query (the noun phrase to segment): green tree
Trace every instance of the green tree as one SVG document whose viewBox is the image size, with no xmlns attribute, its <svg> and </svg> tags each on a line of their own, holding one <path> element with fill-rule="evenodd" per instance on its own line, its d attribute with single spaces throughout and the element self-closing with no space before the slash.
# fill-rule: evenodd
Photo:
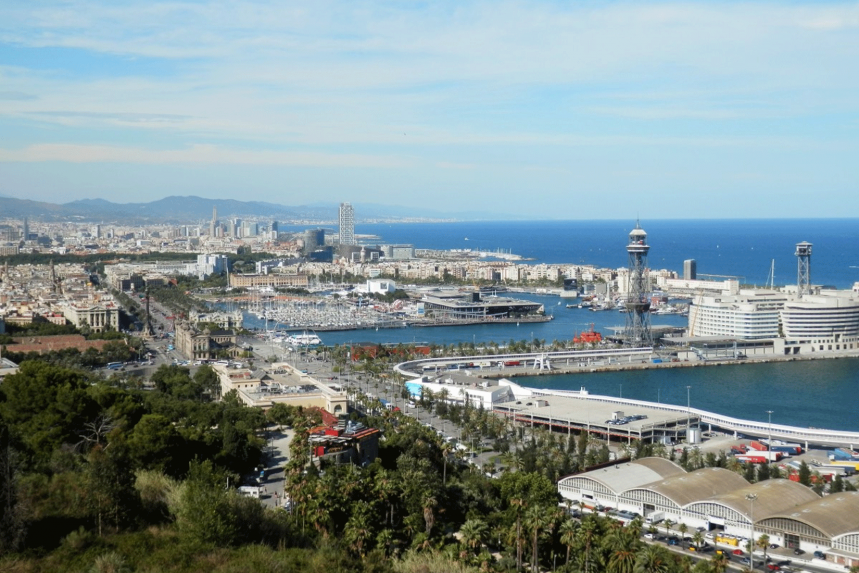
<svg viewBox="0 0 859 573">
<path fill-rule="evenodd" d="M 692 540 L 695 545 L 696 549 L 700 549 L 700 547 L 704 540 L 704 536 L 701 531 L 697 531 L 692 535 Z"/>
<path fill-rule="evenodd" d="M 798 475 L 799 483 L 808 487 L 811 487 L 812 484 L 811 479 L 811 470 L 804 460 L 803 460 L 798 471 Z"/>
<path fill-rule="evenodd" d="M 94 419 L 98 413 L 98 407 L 88 394 L 89 383 L 81 373 L 70 369 L 34 361 L 21 362 L 18 372 L 7 376 L 0 387 L 0 415 L 5 421 L 13 440 L 25 446 L 34 459 L 43 460 L 49 459 L 51 452 L 64 443 L 77 443 L 87 421 Z"/>
<path fill-rule="evenodd" d="M 498 480 L 502 498 L 506 503 L 515 498 L 525 500 L 527 506 L 536 505 L 551 507 L 556 506 L 558 501 L 557 489 L 548 478 L 535 472 L 507 472 Z"/>
<path fill-rule="evenodd" d="M 485 542 L 488 532 L 488 527 L 484 520 L 474 518 L 466 521 L 462 526 L 459 531 L 462 543 L 469 552 L 474 553 L 478 553 Z"/>
<path fill-rule="evenodd" d="M 350 548 L 354 551 L 363 559 L 370 539 L 374 538 L 374 531 L 372 525 L 372 514 L 371 509 L 368 503 L 364 501 L 360 501 L 352 506 L 351 515 L 344 529 L 344 537 Z"/>
<path fill-rule="evenodd" d="M 672 557 L 665 548 L 655 545 L 645 544 L 637 553 L 634 573 L 667 573 L 673 569 L 673 561 Z"/>
<path fill-rule="evenodd" d="M 755 543 L 757 547 L 763 550 L 764 554 L 764 561 L 766 564 L 767 558 L 767 554 L 770 542 L 770 537 L 766 534 L 762 534 L 756 541 Z"/>
<path fill-rule="evenodd" d="M 91 514 L 95 519 L 99 536 L 103 535 L 105 526 L 109 525 L 114 530 L 118 530 L 129 522 L 139 509 L 140 501 L 134 486 L 134 476 L 131 470 L 131 465 L 121 446 L 105 448 L 98 444 L 87 456 L 86 476 L 86 502 Z"/>
<path fill-rule="evenodd" d="M 830 485 L 830 493 L 839 493 L 844 491 L 844 481 L 840 474 L 836 474 Z"/>
<path fill-rule="evenodd" d="M 181 489 L 180 500 L 174 510 L 179 531 L 192 541 L 219 546 L 228 546 L 236 541 L 237 521 L 233 505 L 230 499 L 233 494 L 225 489 L 227 476 L 215 468 L 210 460 L 203 461 L 193 460 L 190 465 L 188 475 Z"/>
<path fill-rule="evenodd" d="M 557 531 L 561 534 L 561 543 L 567 550 L 567 555 L 563 565 L 570 565 L 570 551 L 575 543 L 579 524 L 568 515 L 561 524 Z"/>
<path fill-rule="evenodd" d="M 204 364 L 198 368 L 193 377 L 193 381 L 196 386 L 195 390 L 199 391 L 200 395 L 206 395 L 213 400 L 220 398 L 220 380 L 216 371 L 209 364 Z"/>
<path fill-rule="evenodd" d="M 542 507 L 538 505 L 532 505 L 527 510 L 525 514 L 524 521 L 525 528 L 529 531 L 531 539 L 531 571 L 539 571 L 539 540 L 540 532 L 548 526 L 550 522 L 549 515 L 546 507 Z"/>
<path fill-rule="evenodd" d="M 138 468 L 155 469 L 168 473 L 176 473 L 177 469 L 174 465 L 174 455 L 182 439 L 168 418 L 158 414 L 146 414 L 141 418 L 132 431 L 128 441 L 129 451 Z"/>
<path fill-rule="evenodd" d="M 24 541 L 26 533 L 26 523 L 24 510 L 19 501 L 19 481 L 21 465 L 20 457 L 11 445 L 9 433 L 1 417 L 0 419 L 0 554 L 19 549 Z"/>
</svg>

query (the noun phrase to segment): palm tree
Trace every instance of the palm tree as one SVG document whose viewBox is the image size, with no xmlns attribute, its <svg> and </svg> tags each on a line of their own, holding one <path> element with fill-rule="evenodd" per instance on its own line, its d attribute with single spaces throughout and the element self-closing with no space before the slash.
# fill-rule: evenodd
<svg viewBox="0 0 859 573">
<path fill-rule="evenodd" d="M 681 535 L 681 537 L 685 537 L 687 532 L 688 532 L 688 527 L 686 523 L 684 522 L 680 522 L 678 529 Z"/>
<path fill-rule="evenodd" d="M 514 511 L 516 516 L 516 531 L 515 535 L 516 539 L 516 553 L 517 571 L 521 571 L 522 561 L 522 547 L 521 524 L 522 511 L 525 504 L 524 499 L 516 497 L 510 500 L 510 504 Z"/>
<path fill-rule="evenodd" d="M 386 528 L 379 532 L 379 533 L 376 537 L 377 548 L 383 551 L 384 555 L 388 556 L 391 552 L 390 550 L 394 540 L 394 538 L 392 530 Z"/>
<path fill-rule="evenodd" d="M 610 573 L 633 573 L 634 571 L 637 560 L 637 554 L 633 551 L 624 549 L 612 553 L 609 559 L 607 571 Z"/>
<path fill-rule="evenodd" d="M 712 573 L 725 573 L 728 563 L 728 559 L 724 552 L 714 554 L 710 561 L 710 569 Z"/>
<path fill-rule="evenodd" d="M 441 449 L 443 460 L 443 485 L 446 485 L 446 470 L 447 460 L 450 453 L 453 449 L 452 443 L 446 441 L 442 443 Z"/>
<path fill-rule="evenodd" d="M 695 544 L 696 550 L 700 549 L 700 546 L 704 539 L 704 537 L 701 531 L 696 531 L 692 538 L 693 543 Z"/>
<path fill-rule="evenodd" d="M 665 528 L 666 537 L 670 534 L 670 528 L 676 523 L 669 519 L 664 519 L 663 524 Z"/>
<path fill-rule="evenodd" d="M 766 564 L 767 558 L 767 551 L 769 546 L 770 540 L 769 536 L 766 534 L 762 534 L 755 543 L 757 547 L 763 550 L 764 554 L 764 561 Z"/>
<path fill-rule="evenodd" d="M 579 530 L 579 540 L 585 549 L 585 562 L 584 573 L 590 573 L 590 557 L 591 549 L 598 535 L 597 528 L 597 524 L 595 519 L 591 517 L 583 521 Z"/>
<path fill-rule="evenodd" d="M 484 543 L 488 532 L 488 526 L 483 520 L 477 519 L 469 519 L 461 526 L 460 531 L 461 541 L 470 552 L 478 553 Z"/>
<path fill-rule="evenodd" d="M 529 508 L 525 515 L 526 527 L 531 531 L 532 539 L 531 571 L 539 571 L 538 546 L 539 536 L 540 530 L 544 528 L 548 525 L 549 517 L 544 508 L 536 505 Z"/>
<path fill-rule="evenodd" d="M 666 549 L 660 546 L 647 544 L 637 553 L 634 571 L 636 573 L 667 573 L 672 569 L 673 559 Z"/>
<path fill-rule="evenodd" d="M 394 526 L 394 510 L 396 498 L 399 491 L 397 484 L 389 472 L 384 469 L 380 469 L 377 473 L 373 482 L 373 489 L 379 501 L 387 503 L 388 507 L 385 513 L 385 522 L 391 526 Z"/>
<path fill-rule="evenodd" d="M 571 548 L 576 540 L 578 527 L 578 523 L 568 516 L 561 524 L 559 530 L 561 543 L 566 546 L 566 556 L 565 565 L 569 565 L 570 553 Z"/>
<path fill-rule="evenodd" d="M 365 555 L 365 544 L 373 535 L 370 516 L 370 510 L 369 506 L 366 502 L 362 501 L 353 506 L 352 514 L 345 526 L 344 533 L 344 537 L 352 549 L 363 559 Z"/>
<path fill-rule="evenodd" d="M 433 509 L 437 504 L 436 498 L 430 494 L 425 497 L 423 503 L 423 514 L 426 525 L 425 532 L 428 538 L 429 536 L 435 521 Z"/>
</svg>

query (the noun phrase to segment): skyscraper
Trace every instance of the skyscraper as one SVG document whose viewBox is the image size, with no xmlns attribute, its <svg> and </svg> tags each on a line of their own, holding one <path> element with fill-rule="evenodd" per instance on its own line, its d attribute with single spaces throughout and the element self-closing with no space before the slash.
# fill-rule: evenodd
<svg viewBox="0 0 859 573">
<path fill-rule="evenodd" d="M 341 203 L 339 210 L 339 241 L 341 245 L 352 245 L 356 244 L 354 230 L 354 207 L 349 203 Z"/>
<path fill-rule="evenodd" d="M 213 213 L 212 220 L 210 223 L 209 234 L 211 237 L 215 237 L 217 233 L 218 222 L 217 213 L 217 206 L 213 206 Z"/>
<path fill-rule="evenodd" d="M 688 259 L 684 260 L 683 269 L 683 280 L 697 280 L 697 267 L 695 259 Z"/>
</svg>

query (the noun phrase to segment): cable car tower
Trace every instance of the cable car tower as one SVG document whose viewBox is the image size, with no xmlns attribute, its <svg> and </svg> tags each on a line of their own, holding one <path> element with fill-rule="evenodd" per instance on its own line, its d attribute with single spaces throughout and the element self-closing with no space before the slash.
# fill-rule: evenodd
<svg viewBox="0 0 859 573">
<path fill-rule="evenodd" d="M 798 260 L 798 271 L 797 282 L 798 294 L 800 298 L 811 293 L 810 274 L 810 265 L 812 250 L 812 244 L 808 242 L 801 242 L 796 245 L 795 254 Z"/>
<path fill-rule="evenodd" d="M 627 247 L 628 257 L 628 279 L 627 298 L 625 302 L 626 310 L 626 324 L 624 332 L 624 342 L 635 347 L 653 346 L 650 317 L 650 296 L 649 273 L 647 266 L 647 258 L 649 247 L 646 242 L 647 234 L 636 221 L 636 227 L 629 233 L 629 243 Z"/>
</svg>

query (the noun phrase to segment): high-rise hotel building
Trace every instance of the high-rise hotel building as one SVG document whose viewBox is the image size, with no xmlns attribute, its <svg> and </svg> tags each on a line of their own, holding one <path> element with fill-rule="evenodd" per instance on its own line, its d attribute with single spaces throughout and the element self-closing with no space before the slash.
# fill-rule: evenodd
<svg viewBox="0 0 859 573">
<path fill-rule="evenodd" d="M 356 245 L 354 227 L 354 207 L 349 203 L 341 203 L 339 209 L 339 243 L 342 245 Z"/>
</svg>

